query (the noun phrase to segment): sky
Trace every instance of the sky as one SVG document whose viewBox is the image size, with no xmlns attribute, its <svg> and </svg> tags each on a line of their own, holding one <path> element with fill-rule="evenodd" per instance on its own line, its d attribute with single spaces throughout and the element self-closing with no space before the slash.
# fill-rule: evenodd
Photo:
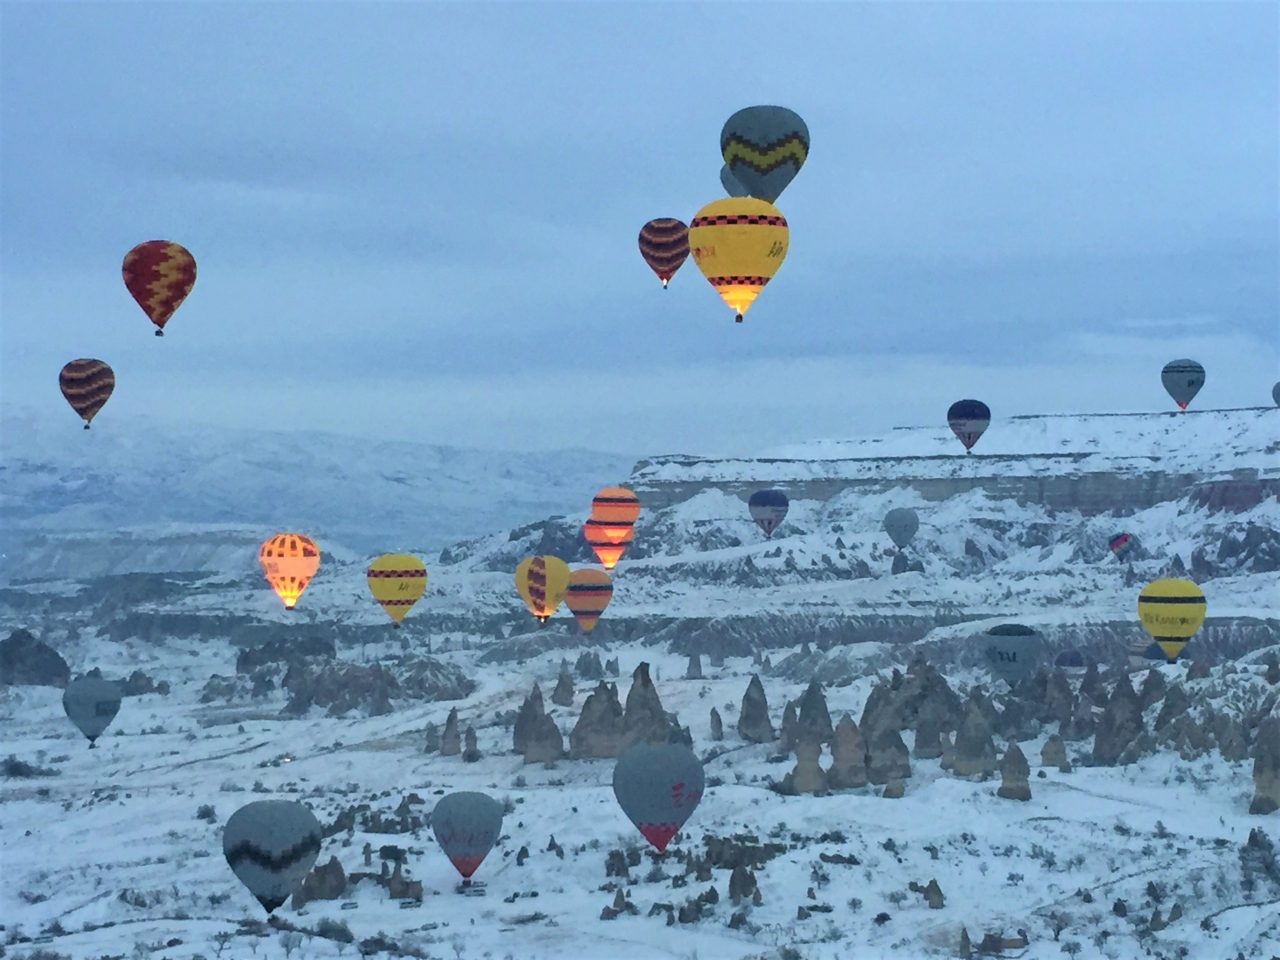
<svg viewBox="0 0 1280 960">
<path fill-rule="evenodd" d="M 299 428 L 495 449 L 587 448 L 633 454 L 748 454 L 780 445 L 941 422 L 951 401 L 974 396 L 1002 414 L 1170 409 L 1158 372 L 1168 359 L 1195 357 L 1209 373 L 1196 407 L 1264 406 L 1280 373 L 1280 8 L 1274 3 L 521 3 L 39 3 L 0 5 L 0 399 L 79 424 L 57 391 L 57 370 L 72 357 L 99 357 L 114 366 L 118 388 L 94 429 L 146 415 L 182 426 Z M 766 102 L 794 108 L 811 129 L 810 159 L 777 202 L 792 227 L 789 256 L 740 326 L 690 259 L 664 292 L 636 251 L 638 227 L 654 216 L 684 219 L 719 196 L 719 129 L 736 109 Z M 132 245 L 156 237 L 181 241 L 198 259 L 198 283 L 160 339 L 122 285 L 119 263 Z"/>
</svg>

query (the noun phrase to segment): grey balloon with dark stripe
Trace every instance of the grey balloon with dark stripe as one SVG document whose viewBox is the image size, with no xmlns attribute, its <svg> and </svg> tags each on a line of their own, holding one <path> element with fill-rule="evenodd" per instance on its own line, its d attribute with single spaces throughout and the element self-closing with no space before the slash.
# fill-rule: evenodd
<svg viewBox="0 0 1280 960">
<path fill-rule="evenodd" d="M 310 810 L 298 801 L 266 800 L 249 803 L 238 810 L 228 819 L 223 831 L 224 856 L 234 873 L 269 913 L 281 905 L 301 883 L 317 859 L 322 844 L 322 827 Z"/>
<path fill-rule="evenodd" d="M 705 786 L 705 778 L 702 763 L 690 749 L 682 744 L 658 744 L 640 743 L 627 748 L 619 757 L 614 768 L 613 785 L 615 795 L 623 811 L 649 841 L 660 851 L 664 849 L 671 838 L 689 818 L 700 802 Z"/>
<path fill-rule="evenodd" d="M 89 740 L 92 745 L 111 723 L 121 707 L 122 691 L 118 683 L 95 677 L 80 677 L 70 682 L 64 690 L 63 703 L 67 716 Z"/>
<path fill-rule="evenodd" d="M 1172 361 L 1163 368 L 1161 376 L 1162 382 L 1166 390 L 1179 406 L 1184 410 L 1204 385 L 1206 376 L 1203 366 L 1194 360 L 1181 359 Z"/>
<path fill-rule="evenodd" d="M 980 640 L 988 669 L 996 676 L 1007 681 L 1011 685 L 1031 675 L 1037 664 L 1042 645 L 1040 634 L 1022 624 L 1000 624 L 990 629 Z"/>
<path fill-rule="evenodd" d="M 1280 406 L 1280 382 L 1277 382 L 1273 387 L 1272 392 L 1272 396 L 1274 403 L 1278 406 Z"/>
<path fill-rule="evenodd" d="M 720 181 L 727 194 L 731 197 L 741 197 L 748 196 L 748 192 L 746 188 L 737 178 L 727 165 L 722 165 L 720 173 Z"/>
<path fill-rule="evenodd" d="M 919 517 L 912 508 L 896 508 L 889 511 L 886 515 L 883 522 L 884 528 L 897 547 L 904 548 L 913 538 L 919 528 Z"/>
<path fill-rule="evenodd" d="M 720 137 L 721 152 L 731 173 L 752 197 L 774 203 L 796 175 L 807 158 L 810 145 L 809 131 L 803 119 L 789 108 L 771 105 L 759 105 L 738 110 L 724 124 Z"/>
<path fill-rule="evenodd" d="M 498 801 L 480 792 L 460 791 L 442 797 L 432 812 L 431 824 L 437 840 L 445 854 L 464 877 L 468 879 L 492 849 L 501 834 L 503 818 L 503 806 Z"/>
</svg>

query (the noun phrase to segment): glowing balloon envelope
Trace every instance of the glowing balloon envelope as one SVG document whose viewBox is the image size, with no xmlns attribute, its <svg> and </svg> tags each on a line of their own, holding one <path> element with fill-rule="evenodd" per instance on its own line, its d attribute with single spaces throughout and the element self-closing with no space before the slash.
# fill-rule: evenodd
<svg viewBox="0 0 1280 960">
<path fill-rule="evenodd" d="M 642 257 L 660 280 L 664 288 L 689 255 L 688 227 L 683 221 L 673 218 L 652 219 L 641 228 L 638 242 Z"/>
<path fill-rule="evenodd" d="M 883 525 L 885 530 L 899 549 L 905 548 L 917 532 L 919 525 L 918 515 L 912 508 L 896 508 L 889 511 L 884 518 Z"/>
<path fill-rule="evenodd" d="M 537 555 L 525 558 L 518 565 L 515 572 L 515 581 L 517 589 L 529 610 L 540 622 L 545 623 L 559 605 L 570 582 L 571 570 L 564 561 L 554 556 Z"/>
<path fill-rule="evenodd" d="M 809 132 L 806 123 L 793 111 L 779 106 L 753 106 L 736 111 L 722 127 L 720 142 L 723 159 L 730 172 L 751 196 L 773 203 L 799 171 L 806 160 L 810 144 Z"/>
<path fill-rule="evenodd" d="M 986 404 L 978 400 L 966 399 L 952 404 L 947 413 L 948 424 L 968 453 L 988 427 L 991 417 L 990 411 Z"/>
<path fill-rule="evenodd" d="M 300 884 L 317 859 L 322 845 L 322 827 L 310 810 L 297 801 L 265 800 L 250 803 L 237 810 L 228 820 L 223 831 L 224 854 L 228 864 L 236 875 L 270 914 L 282 904 Z"/>
<path fill-rule="evenodd" d="M 115 380 L 112 368 L 101 360 L 83 358 L 68 362 L 60 371 L 59 384 L 62 393 L 75 412 L 85 421 L 85 430 L 89 429 L 91 421 L 107 401 L 114 390 Z"/>
<path fill-rule="evenodd" d="M 259 559 L 266 578 L 287 609 L 293 609 L 298 599 L 318 569 L 321 557 L 318 545 L 310 538 L 299 533 L 283 532 L 269 537 L 260 548 Z"/>
<path fill-rule="evenodd" d="M 753 492 L 748 502 L 749 511 L 752 518 L 765 534 L 768 540 L 784 520 L 789 508 L 789 500 L 783 491 L 774 489 L 764 489 Z"/>
<path fill-rule="evenodd" d="M 597 492 L 593 499 L 591 509 L 591 519 L 599 524 L 599 533 L 608 541 L 614 543 L 625 543 L 632 539 L 635 523 L 641 510 L 639 498 L 633 491 L 623 487 L 606 487 Z"/>
<path fill-rule="evenodd" d="M 1118 560 L 1126 560 L 1134 550 L 1136 545 L 1136 540 L 1132 534 L 1127 532 L 1121 532 L 1110 538 L 1108 542 L 1110 549 Z"/>
<path fill-rule="evenodd" d="M 1176 659 L 1189 640 L 1203 624 L 1206 614 L 1206 600 L 1202 590 L 1192 581 L 1179 578 L 1162 578 L 1149 583 L 1140 593 L 1137 602 L 1137 612 L 1143 628 L 1149 633 L 1171 663 Z"/>
<path fill-rule="evenodd" d="M 689 748 L 681 744 L 658 744 L 640 743 L 629 747 L 618 757 L 613 774 L 613 786 L 616 798 L 623 811 L 652 845 L 661 853 L 693 813 L 701 799 L 705 786 L 703 764 Z"/>
<path fill-rule="evenodd" d="M 610 577 L 607 573 L 591 568 L 580 568 L 572 572 L 564 597 L 564 602 L 584 632 L 591 632 L 611 598 L 613 590 Z"/>
<path fill-rule="evenodd" d="M 177 242 L 154 240 L 139 244 L 130 250 L 124 259 L 122 271 L 125 284 L 130 293 L 157 328 L 155 336 L 162 336 L 165 325 L 193 288 L 196 278 L 196 263 L 189 251 Z"/>
<path fill-rule="evenodd" d="M 1172 361 L 1163 368 L 1161 375 L 1163 385 L 1180 409 L 1185 410 L 1190 402 L 1204 385 L 1206 376 L 1203 366 L 1194 360 L 1182 359 Z"/>
<path fill-rule="evenodd" d="M 727 194 L 731 197 L 743 197 L 749 195 L 747 189 L 734 175 L 727 164 L 722 166 L 720 174 L 720 181 Z"/>
<path fill-rule="evenodd" d="M 396 553 L 381 555 L 371 563 L 367 571 L 367 582 L 371 593 L 398 627 L 412 606 L 422 597 L 427 585 L 427 571 L 421 560 L 411 554 Z"/>
<path fill-rule="evenodd" d="M 626 550 L 633 537 L 633 533 L 629 531 L 623 541 L 617 542 L 605 522 L 589 518 L 584 524 L 583 531 L 584 537 L 600 563 L 608 570 L 612 570 Z"/>
<path fill-rule="evenodd" d="M 1000 624 L 990 629 L 982 639 L 987 665 L 993 674 L 1012 685 L 1031 674 L 1034 669 L 1041 647 L 1041 638 L 1033 629 L 1020 624 Z"/>
<path fill-rule="evenodd" d="M 67 716 L 89 740 L 91 746 L 110 724 L 119 711 L 122 699 L 122 690 L 117 683 L 94 677 L 80 677 L 70 682 L 64 690 L 63 703 Z"/>
<path fill-rule="evenodd" d="M 483 793 L 465 791 L 448 794 L 439 800 L 431 814 L 431 824 L 437 840 L 446 855 L 467 882 L 491 850 L 501 834 L 503 815 L 503 804 Z"/>
<path fill-rule="evenodd" d="M 703 206 L 691 222 L 688 235 L 691 253 L 699 269 L 731 309 L 735 310 L 738 323 L 782 263 L 788 250 L 789 230 L 785 216 L 768 202 L 750 197 L 728 197 Z"/>
</svg>

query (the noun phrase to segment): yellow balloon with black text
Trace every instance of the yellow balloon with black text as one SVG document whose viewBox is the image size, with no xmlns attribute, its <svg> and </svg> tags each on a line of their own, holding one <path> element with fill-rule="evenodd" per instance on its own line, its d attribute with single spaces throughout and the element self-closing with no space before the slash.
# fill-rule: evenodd
<svg viewBox="0 0 1280 960">
<path fill-rule="evenodd" d="M 705 205 L 691 221 L 688 234 L 690 253 L 701 272 L 735 313 L 738 323 L 765 286 L 773 277 L 785 258 L 789 243 L 789 229 L 786 219 L 776 207 L 766 201 L 746 196 L 724 198 Z"/>
</svg>

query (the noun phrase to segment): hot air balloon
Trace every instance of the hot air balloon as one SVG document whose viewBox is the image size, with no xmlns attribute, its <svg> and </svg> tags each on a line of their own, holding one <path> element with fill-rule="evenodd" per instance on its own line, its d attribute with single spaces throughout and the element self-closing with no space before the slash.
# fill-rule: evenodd
<svg viewBox="0 0 1280 960">
<path fill-rule="evenodd" d="M 689 252 L 688 227 L 683 221 L 673 218 L 652 219 L 642 227 L 639 234 L 639 247 L 642 257 L 660 280 L 664 289 L 688 256 Z"/>
<path fill-rule="evenodd" d="M 320 552 L 315 542 L 305 535 L 289 532 L 282 532 L 269 537 L 260 548 L 259 559 L 267 580 L 288 609 L 292 610 L 300 596 L 317 570 L 320 562 Z"/>
<path fill-rule="evenodd" d="M 570 580 L 564 596 L 564 602 L 577 621 L 584 633 L 592 630 L 611 598 L 613 590 L 610 577 L 607 573 L 591 568 L 579 568 L 571 573 Z"/>
<path fill-rule="evenodd" d="M 91 749 L 96 740 L 110 724 L 119 711 L 122 698 L 122 691 L 119 684 L 96 677 L 79 677 L 68 684 L 64 691 L 63 701 L 64 709 L 68 717 L 89 740 Z"/>
<path fill-rule="evenodd" d="M 990 411 L 986 404 L 976 400 L 967 399 L 958 401 L 949 408 L 947 416 L 949 425 L 968 453 L 987 428 L 991 417 Z"/>
<path fill-rule="evenodd" d="M 569 584 L 571 575 L 570 569 L 564 561 L 554 556 L 538 555 L 524 558 L 518 565 L 515 572 L 515 581 L 518 592 L 531 612 L 540 622 L 545 623 L 559 605 Z"/>
<path fill-rule="evenodd" d="M 131 249 L 125 257 L 122 270 L 126 287 L 156 327 L 155 336 L 163 336 L 163 328 L 193 288 L 196 277 L 196 263 L 190 252 L 177 242 L 154 240 L 141 243 Z"/>
<path fill-rule="evenodd" d="M 1280 406 L 1280 382 L 1278 382 L 1273 386 L 1272 393 L 1272 397 L 1276 406 Z"/>
<path fill-rule="evenodd" d="M 727 164 L 722 166 L 720 174 L 720 181 L 727 194 L 731 197 L 743 197 L 749 195 L 747 189 L 734 175 Z"/>
<path fill-rule="evenodd" d="M 448 858 L 463 877 L 463 886 L 469 886 L 471 877 L 490 851 L 501 834 L 503 815 L 503 805 L 487 795 L 477 792 L 464 791 L 447 794 L 438 801 L 431 815 L 431 824 L 438 842 Z"/>
<path fill-rule="evenodd" d="M 1108 542 L 1110 549 L 1117 558 L 1122 561 L 1127 559 L 1133 551 L 1136 545 L 1136 540 L 1132 534 L 1127 532 L 1121 532 L 1110 538 Z"/>
<path fill-rule="evenodd" d="M 1171 361 L 1163 369 L 1161 374 L 1162 384 L 1181 410 L 1185 410 L 1204 384 L 1206 375 L 1203 366 L 1194 360 L 1183 359 Z"/>
<path fill-rule="evenodd" d="M 730 197 L 709 203 L 697 212 L 689 227 L 689 242 L 692 255 L 700 270 L 730 308 L 735 310 L 738 322 L 784 261 L 789 241 L 789 231 L 786 218 L 768 202 L 750 197 Z"/>
<path fill-rule="evenodd" d="M 86 423 L 84 429 L 88 430 L 92 419 L 107 401 L 114 390 L 115 380 L 111 367 L 102 361 L 94 359 L 78 359 L 69 362 L 61 369 L 59 377 L 60 388 L 67 401 Z"/>
<path fill-rule="evenodd" d="M 625 749 L 618 758 L 613 772 L 613 788 L 619 805 L 648 841 L 661 853 L 689 818 L 701 799 L 705 785 L 703 765 L 691 749 L 681 744 L 660 744 L 639 743 Z"/>
<path fill-rule="evenodd" d="M 633 533 L 628 532 L 624 540 L 618 543 L 606 531 L 608 524 L 602 521 L 590 519 L 584 523 L 583 532 L 584 537 L 599 561 L 608 571 L 613 569 L 633 538 Z"/>
<path fill-rule="evenodd" d="M 982 639 L 983 649 L 988 669 L 996 676 L 1007 681 L 1011 686 L 1032 673 L 1041 648 L 1041 638 L 1033 629 L 1020 624 L 1000 624 L 990 629 Z"/>
<path fill-rule="evenodd" d="M 1175 661 L 1190 638 L 1202 625 L 1206 615 L 1206 601 L 1202 590 L 1192 581 L 1179 578 L 1162 578 L 1149 583 L 1140 593 L 1137 602 L 1137 612 L 1143 628 L 1149 633 L 1171 663 Z"/>
<path fill-rule="evenodd" d="M 723 158 L 728 169 L 752 197 L 773 203 L 799 171 L 806 159 L 810 144 L 809 130 L 803 120 L 791 110 L 776 106 L 754 106 L 737 111 L 726 122 L 721 132 L 720 143 Z"/>
<path fill-rule="evenodd" d="M 905 548 L 917 532 L 919 525 L 918 515 L 912 508 L 896 508 L 889 511 L 886 515 L 883 522 L 884 528 L 899 550 Z"/>
<path fill-rule="evenodd" d="M 298 887 L 317 859 L 322 845 L 322 827 L 310 810 L 300 802 L 288 800 L 264 800 L 248 803 L 230 816 L 223 830 L 223 849 L 228 864 L 236 875 L 269 913 L 279 907 Z"/>
<path fill-rule="evenodd" d="M 372 562 L 367 571 L 367 583 L 374 598 L 393 620 L 397 628 L 410 609 L 424 593 L 427 583 L 427 572 L 421 560 L 409 553 L 383 554 Z"/>
<path fill-rule="evenodd" d="M 624 487 L 606 487 L 597 492 L 592 501 L 591 512 L 591 519 L 599 523 L 601 536 L 614 543 L 625 543 L 631 540 L 635 524 L 640 512 L 640 500 L 634 492 Z"/>
<path fill-rule="evenodd" d="M 789 500 L 783 491 L 773 489 L 763 489 L 754 492 L 749 498 L 748 505 L 751 517 L 764 533 L 767 539 L 771 538 L 772 533 L 777 529 L 786 517 L 789 507 Z"/>
</svg>

